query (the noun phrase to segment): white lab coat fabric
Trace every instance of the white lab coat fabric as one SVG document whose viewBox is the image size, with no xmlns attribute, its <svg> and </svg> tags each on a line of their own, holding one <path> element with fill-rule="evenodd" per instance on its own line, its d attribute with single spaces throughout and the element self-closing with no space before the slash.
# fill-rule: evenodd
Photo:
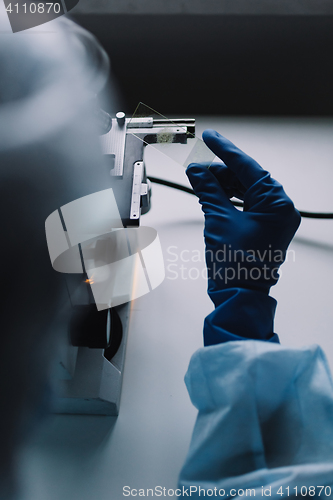
<svg viewBox="0 0 333 500">
<path fill-rule="evenodd" d="M 251 496 L 244 490 L 255 488 L 255 497 L 286 498 L 289 486 L 289 497 L 296 496 L 301 499 L 310 487 L 331 486 L 333 496 L 333 386 L 330 371 L 324 354 L 320 347 L 292 348 L 269 342 L 247 340 L 229 342 L 200 349 L 192 357 L 185 380 L 191 400 L 198 410 L 198 414 L 187 458 L 180 474 L 179 483 L 184 497 L 197 498 L 221 498 Z M 325 490 L 317 488 L 313 497 L 328 498 L 329 488 Z"/>
</svg>

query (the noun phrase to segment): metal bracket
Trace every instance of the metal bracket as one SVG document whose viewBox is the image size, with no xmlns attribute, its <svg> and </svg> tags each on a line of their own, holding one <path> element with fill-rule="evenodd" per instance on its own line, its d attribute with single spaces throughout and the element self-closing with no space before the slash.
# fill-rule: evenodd
<svg viewBox="0 0 333 500">
<path fill-rule="evenodd" d="M 107 155 L 111 154 L 115 156 L 115 162 L 114 167 L 111 171 L 112 176 L 123 176 L 125 149 L 127 123 L 131 120 L 127 119 L 125 121 L 125 125 L 119 125 L 117 119 L 112 119 L 112 127 L 110 131 L 106 134 L 100 137 L 102 148 L 103 154 Z"/>
<path fill-rule="evenodd" d="M 141 186 L 141 196 L 143 196 L 147 195 L 148 191 L 148 184 L 146 184 L 142 183 Z"/>
<path fill-rule="evenodd" d="M 133 179 L 132 192 L 131 204 L 130 215 L 130 219 L 138 219 L 140 215 L 140 207 L 141 189 L 143 177 L 143 171 L 144 161 L 138 161 L 134 163 Z"/>
</svg>

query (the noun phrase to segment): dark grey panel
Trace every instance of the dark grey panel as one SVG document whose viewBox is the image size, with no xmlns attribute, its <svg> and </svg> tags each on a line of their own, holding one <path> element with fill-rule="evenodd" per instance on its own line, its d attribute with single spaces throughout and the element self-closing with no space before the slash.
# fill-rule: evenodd
<svg viewBox="0 0 333 500">
<path fill-rule="evenodd" d="M 168 116 L 205 114 L 232 115 L 333 115 L 333 102 L 330 95 L 333 84 L 333 74 L 331 62 L 333 54 L 333 16 L 306 16 L 156 15 L 89 15 L 75 15 L 77 20 L 97 36 L 111 57 L 113 75 L 124 99 L 117 104 L 130 114 L 140 100 Z"/>
</svg>

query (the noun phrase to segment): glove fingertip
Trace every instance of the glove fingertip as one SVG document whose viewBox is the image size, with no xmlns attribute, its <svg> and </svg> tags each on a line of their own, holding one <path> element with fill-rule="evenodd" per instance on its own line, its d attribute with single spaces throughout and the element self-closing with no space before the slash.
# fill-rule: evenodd
<svg viewBox="0 0 333 500">
<path fill-rule="evenodd" d="M 206 142 L 210 140 L 210 139 L 214 139 L 223 137 L 223 136 L 213 129 L 207 129 L 203 131 L 202 137 L 205 143 Z"/>
<path fill-rule="evenodd" d="M 205 175 L 205 171 L 206 173 L 208 170 L 207 166 L 200 164 L 195 163 L 191 163 L 187 168 L 185 172 L 188 177 L 196 176 L 196 177 L 200 176 L 200 177 Z"/>
<path fill-rule="evenodd" d="M 199 196 L 201 192 L 205 192 L 207 188 L 207 183 L 211 183 L 214 178 L 207 168 L 207 167 L 201 164 L 193 163 L 188 166 L 186 170 L 186 174 L 196 194 Z"/>
<path fill-rule="evenodd" d="M 200 164 L 196 163 L 191 163 L 187 166 L 186 171 L 186 172 L 191 169 L 195 168 L 196 167 L 200 167 Z"/>
</svg>

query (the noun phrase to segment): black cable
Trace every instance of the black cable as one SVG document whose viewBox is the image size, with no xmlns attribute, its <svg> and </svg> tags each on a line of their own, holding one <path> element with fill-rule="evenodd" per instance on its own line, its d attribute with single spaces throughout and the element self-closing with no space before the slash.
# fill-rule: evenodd
<svg viewBox="0 0 333 500">
<path fill-rule="evenodd" d="M 148 178 L 151 182 L 173 188 L 190 194 L 195 195 L 194 191 L 192 189 L 182 185 L 162 179 L 154 177 L 149 176 Z M 309 212 L 303 211 L 299 211 L 300 215 L 304 218 L 323 219 L 333 219 L 333 213 Z M 231 200 L 234 206 L 243 207 L 243 203 L 238 201 Z"/>
</svg>

